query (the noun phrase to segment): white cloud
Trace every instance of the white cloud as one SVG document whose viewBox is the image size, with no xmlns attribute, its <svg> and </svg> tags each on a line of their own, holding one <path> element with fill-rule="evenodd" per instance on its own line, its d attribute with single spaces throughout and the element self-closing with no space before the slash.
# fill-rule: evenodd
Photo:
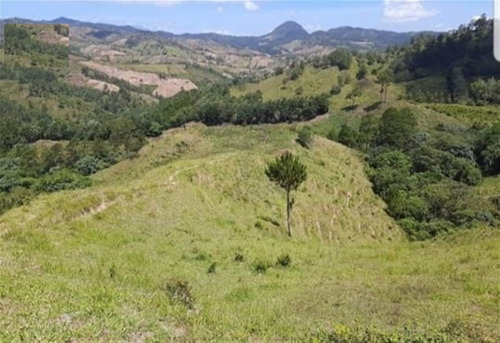
<svg viewBox="0 0 500 343">
<path fill-rule="evenodd" d="M 110 0 L 115 1 L 123 3 L 147 3 L 162 6 L 170 6 L 188 2 L 195 0 Z M 260 9 L 259 5 L 255 1 L 251 0 L 202 0 L 206 2 L 223 3 L 243 3 L 244 8 L 250 11 L 256 11 Z M 217 10 L 220 13 L 219 9 L 223 9 L 222 7 L 218 7 Z M 92 1 L 99 1 L 97 0 L 89 0 Z"/>
<path fill-rule="evenodd" d="M 223 7 L 219 6 L 219 8 L 218 6 L 216 10 L 217 12 L 218 13 L 222 13 L 224 11 Z"/>
<path fill-rule="evenodd" d="M 438 11 L 434 9 L 429 9 L 425 7 L 422 0 L 384 0 L 384 6 L 383 13 L 384 17 L 387 21 L 398 22 L 406 22 L 417 21 L 437 15 Z"/>
<path fill-rule="evenodd" d="M 247 10 L 252 11 L 256 11 L 260 8 L 259 7 L 254 1 L 245 1 L 244 4 L 244 6 Z"/>
</svg>

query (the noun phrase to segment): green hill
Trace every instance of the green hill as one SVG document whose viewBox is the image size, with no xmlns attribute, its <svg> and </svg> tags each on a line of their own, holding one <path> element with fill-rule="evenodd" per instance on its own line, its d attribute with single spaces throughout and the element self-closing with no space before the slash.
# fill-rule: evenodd
<svg viewBox="0 0 500 343">
<path fill-rule="evenodd" d="M 443 337 L 451 341 L 456 339 L 493 341 L 497 339 L 495 298 L 498 294 L 498 278 L 491 268 L 491 262 L 498 259 L 499 232 L 488 230 L 473 230 L 447 242 L 407 243 L 398 227 L 385 213 L 383 203 L 373 194 L 359 158 L 348 148 L 317 137 L 311 150 L 304 149 L 295 142 L 297 125 L 280 124 L 248 127 L 188 125 L 186 129 L 173 129 L 150 141 L 135 159 L 126 160 L 93 176 L 94 184 L 91 188 L 41 195 L 28 205 L 11 210 L 0 217 L 0 327 L 0 340 L 115 341 L 304 340 L 362 339 L 363 335 L 378 337 Z M 293 151 L 301 157 L 308 169 L 308 181 L 297 191 L 292 220 L 295 237 L 287 238 L 284 226 L 284 194 L 267 180 L 263 171 L 265 163 L 284 150 Z"/>
<path fill-rule="evenodd" d="M 235 86 L 231 90 L 231 94 L 235 96 L 240 96 L 258 91 L 262 92 L 263 100 L 274 100 L 282 98 L 290 98 L 294 97 L 298 94 L 305 95 L 317 95 L 325 93 L 329 94 L 333 86 L 339 86 L 338 77 L 344 78 L 346 84 L 341 87 L 341 93 L 331 96 L 330 103 L 333 110 L 338 111 L 350 105 L 350 101 L 345 98 L 357 85 L 361 88 L 361 95 L 357 100 L 357 104 L 363 104 L 367 106 L 379 101 L 380 97 L 380 85 L 376 83 L 376 76 L 369 73 L 365 79 L 358 81 L 355 76 L 358 71 L 358 64 L 354 58 L 350 69 L 341 71 L 336 67 L 331 67 L 324 69 L 315 68 L 311 66 L 305 66 L 303 73 L 296 80 L 290 80 L 287 73 L 273 76 L 255 83 L 251 83 Z M 392 84 L 389 89 L 389 99 L 394 100 L 398 98 L 403 94 L 404 86 L 400 84 Z M 381 66 L 375 65 L 368 70 L 376 69 Z"/>
</svg>

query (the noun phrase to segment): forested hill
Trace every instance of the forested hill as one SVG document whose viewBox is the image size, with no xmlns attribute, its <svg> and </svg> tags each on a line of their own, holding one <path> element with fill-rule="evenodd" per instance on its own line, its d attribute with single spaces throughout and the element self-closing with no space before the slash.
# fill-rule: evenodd
<svg viewBox="0 0 500 343">
<path fill-rule="evenodd" d="M 490 77 L 500 77 L 500 64 L 493 58 L 493 20 L 483 16 L 467 25 L 461 25 L 457 30 L 437 35 L 422 35 L 412 39 L 410 45 L 389 48 L 398 55 L 394 65 L 395 78 L 401 81 L 406 81 L 445 73 L 451 68 L 459 68 L 465 78 Z"/>
</svg>

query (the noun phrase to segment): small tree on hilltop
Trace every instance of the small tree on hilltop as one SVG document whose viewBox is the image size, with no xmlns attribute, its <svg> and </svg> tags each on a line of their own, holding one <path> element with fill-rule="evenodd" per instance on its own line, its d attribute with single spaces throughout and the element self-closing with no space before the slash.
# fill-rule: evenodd
<svg viewBox="0 0 500 343">
<path fill-rule="evenodd" d="M 286 191 L 287 213 L 287 233 L 291 237 L 290 215 L 291 210 L 294 203 L 294 199 L 290 197 L 290 193 L 298 188 L 307 178 L 306 166 L 300 162 L 299 158 L 289 152 L 285 152 L 281 157 L 277 157 L 275 161 L 268 164 L 265 173 L 270 180 L 282 188 Z"/>
</svg>

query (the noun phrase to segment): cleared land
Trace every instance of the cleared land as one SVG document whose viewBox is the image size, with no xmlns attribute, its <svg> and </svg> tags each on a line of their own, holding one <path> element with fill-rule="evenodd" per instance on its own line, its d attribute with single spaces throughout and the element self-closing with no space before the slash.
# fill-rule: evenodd
<svg viewBox="0 0 500 343">
<path fill-rule="evenodd" d="M 167 98 L 173 96 L 183 90 L 189 91 L 187 90 L 197 89 L 196 85 L 189 80 L 185 79 L 171 78 L 162 79 L 159 75 L 152 73 L 144 73 L 128 70 L 124 70 L 90 61 L 84 61 L 79 63 L 104 74 L 110 77 L 123 80 L 135 86 L 148 85 L 154 85 L 158 87 L 153 91 L 153 95 Z"/>
</svg>

